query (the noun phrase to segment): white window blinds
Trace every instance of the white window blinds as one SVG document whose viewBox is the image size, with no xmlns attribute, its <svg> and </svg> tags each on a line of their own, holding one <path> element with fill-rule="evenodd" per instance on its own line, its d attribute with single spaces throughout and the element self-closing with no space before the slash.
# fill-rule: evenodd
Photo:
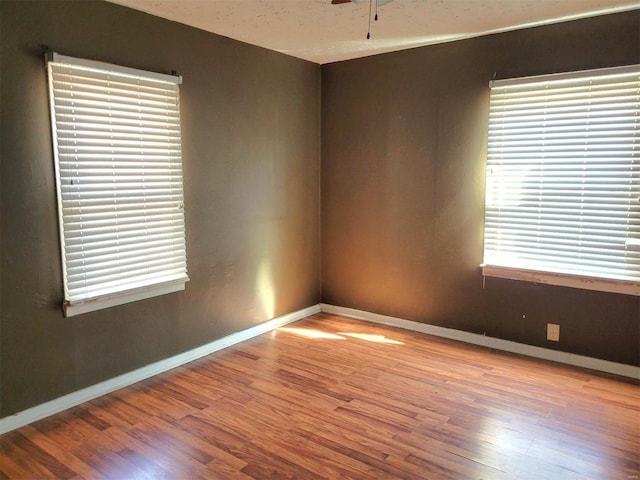
<svg viewBox="0 0 640 480">
<path fill-rule="evenodd" d="M 639 294 L 640 270 L 640 65 L 625 67 L 497 81 L 491 83 L 485 222 L 484 275 L 506 276 L 500 267 L 566 275 L 584 279 L 582 287 Z M 600 288 L 593 279 L 601 279 L 619 286 Z"/>
<path fill-rule="evenodd" d="M 48 62 L 49 89 L 57 182 L 64 280 L 65 312 L 67 316 L 183 289 L 187 280 L 181 154 L 178 77 L 148 72 L 52 54 Z"/>
</svg>

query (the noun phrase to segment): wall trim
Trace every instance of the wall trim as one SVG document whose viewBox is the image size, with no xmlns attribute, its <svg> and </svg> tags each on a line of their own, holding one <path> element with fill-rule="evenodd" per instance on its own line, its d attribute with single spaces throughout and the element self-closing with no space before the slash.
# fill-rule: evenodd
<svg viewBox="0 0 640 480">
<path fill-rule="evenodd" d="M 0 434 L 8 432 L 67 409 L 156 375 L 167 371 L 228 347 L 268 332 L 274 329 L 302 319 L 321 311 L 320 305 L 317 304 L 273 319 L 190 350 L 88 387 L 82 389 L 6 417 L 0 419 Z"/>
<path fill-rule="evenodd" d="M 403 319 L 350 308 L 324 304 L 320 304 L 322 312 L 339 315 L 356 319 L 395 327 L 491 348 L 504 351 L 589 369 L 595 370 L 640 380 L 640 367 L 550 349 L 472 333 Z"/>
</svg>

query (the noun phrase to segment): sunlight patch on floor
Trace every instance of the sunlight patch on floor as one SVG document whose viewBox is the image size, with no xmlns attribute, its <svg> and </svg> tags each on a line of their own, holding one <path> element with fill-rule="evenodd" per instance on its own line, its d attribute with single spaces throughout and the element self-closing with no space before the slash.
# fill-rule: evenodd
<svg viewBox="0 0 640 480">
<path fill-rule="evenodd" d="M 278 329 L 278 330 L 303 336 L 307 338 L 318 339 L 330 339 L 343 340 L 346 339 L 342 336 L 326 332 L 320 330 L 304 328 L 286 327 L 282 327 Z"/>
<path fill-rule="evenodd" d="M 383 335 L 369 334 L 360 333 L 338 332 L 339 335 L 365 340 L 370 342 L 400 345 L 402 345 L 405 343 L 400 341 L 391 339 Z"/>
<path fill-rule="evenodd" d="M 291 327 L 283 327 L 276 329 L 279 331 L 290 333 L 313 339 L 325 339 L 346 340 L 346 337 L 358 339 L 370 342 L 397 345 L 402 345 L 405 343 L 400 341 L 391 339 L 383 335 L 375 334 L 345 332 L 331 333 L 316 329 Z"/>
</svg>

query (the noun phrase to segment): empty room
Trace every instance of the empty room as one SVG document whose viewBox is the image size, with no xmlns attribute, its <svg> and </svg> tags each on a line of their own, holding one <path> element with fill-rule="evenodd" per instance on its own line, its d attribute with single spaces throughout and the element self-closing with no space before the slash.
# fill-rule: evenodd
<svg viewBox="0 0 640 480">
<path fill-rule="evenodd" d="M 0 0 L 0 479 L 322 479 L 627 480 L 640 478 L 640 3 L 623 0 Z"/>
</svg>

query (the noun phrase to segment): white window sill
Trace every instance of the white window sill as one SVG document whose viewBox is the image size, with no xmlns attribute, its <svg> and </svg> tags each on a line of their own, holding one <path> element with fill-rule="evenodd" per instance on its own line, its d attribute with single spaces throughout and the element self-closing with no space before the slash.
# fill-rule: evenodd
<svg viewBox="0 0 640 480">
<path fill-rule="evenodd" d="M 493 277 L 537 283 L 569 287 L 583 289 L 639 296 L 640 296 L 640 284 L 628 281 L 612 280 L 574 275 L 554 273 L 491 265 L 481 265 L 483 276 L 488 277 Z"/>
<path fill-rule="evenodd" d="M 139 288 L 117 293 L 110 295 L 73 303 L 67 303 L 63 304 L 64 317 L 68 317 L 99 310 L 136 301 L 185 290 L 185 282 L 189 280 L 188 278 L 182 278 L 177 280 Z"/>
</svg>

